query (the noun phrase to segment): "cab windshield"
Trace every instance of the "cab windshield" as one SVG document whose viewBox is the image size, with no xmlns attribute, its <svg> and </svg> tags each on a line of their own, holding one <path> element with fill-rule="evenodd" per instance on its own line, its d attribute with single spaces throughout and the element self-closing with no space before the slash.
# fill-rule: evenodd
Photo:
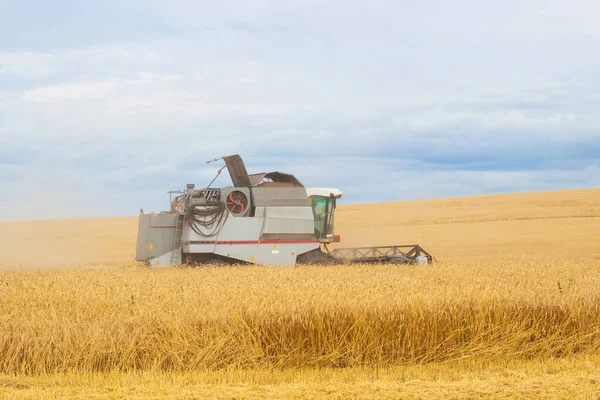
<svg viewBox="0 0 600 400">
<path fill-rule="evenodd" d="M 315 228 L 315 235 L 321 239 L 333 234 L 333 221 L 335 206 L 335 202 L 333 198 L 329 197 L 314 196 L 310 198 L 310 202 L 313 211 Z"/>
</svg>

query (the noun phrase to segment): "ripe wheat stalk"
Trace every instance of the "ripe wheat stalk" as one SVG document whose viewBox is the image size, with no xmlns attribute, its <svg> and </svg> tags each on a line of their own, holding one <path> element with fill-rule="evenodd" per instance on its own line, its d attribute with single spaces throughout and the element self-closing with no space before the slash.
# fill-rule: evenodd
<svg viewBox="0 0 600 400">
<path fill-rule="evenodd" d="M 600 261 L 587 260 L 524 261 L 488 261 L 464 260 L 424 267 L 404 266 L 228 267 L 178 268 L 159 270 L 134 268 L 25 272 L 0 272 L 0 372 L 11 374 L 37 374 L 59 372 L 133 371 L 182 371 L 240 367 L 262 368 L 379 366 L 435 362 L 468 358 L 546 358 L 598 352 L 600 348 Z"/>
</svg>

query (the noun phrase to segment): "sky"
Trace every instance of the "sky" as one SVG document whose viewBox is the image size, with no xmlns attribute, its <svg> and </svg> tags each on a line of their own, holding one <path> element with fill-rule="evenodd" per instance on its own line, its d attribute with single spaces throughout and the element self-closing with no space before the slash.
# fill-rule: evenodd
<svg viewBox="0 0 600 400">
<path fill-rule="evenodd" d="M 206 187 L 220 166 L 205 161 L 229 154 L 241 153 L 250 173 L 277 170 L 294 174 L 308 187 L 336 187 L 344 191 L 343 204 L 600 186 L 600 2 L 583 0 L 559 1 L 350 1 L 157 1 L 153 0 L 55 1 L 0 1 L 0 220 L 136 215 L 140 209 L 159 211 L 169 208 L 167 190 L 184 188 L 187 182 Z M 225 173 L 215 183 L 224 187 L 231 184 Z"/>
</svg>

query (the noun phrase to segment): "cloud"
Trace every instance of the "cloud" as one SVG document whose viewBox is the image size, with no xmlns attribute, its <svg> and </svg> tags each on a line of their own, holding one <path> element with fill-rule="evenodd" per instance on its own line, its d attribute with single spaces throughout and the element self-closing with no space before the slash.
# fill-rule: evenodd
<svg viewBox="0 0 600 400">
<path fill-rule="evenodd" d="M 12 165 L 7 171 L 16 179 L 4 180 L 5 195 L 0 203 L 0 219 L 60 218 L 111 215 L 135 215 L 138 209 L 160 211 L 167 207 L 166 190 L 184 188 L 186 183 L 195 183 L 199 186 L 206 185 L 215 175 L 220 165 L 205 165 L 208 155 L 217 156 L 221 153 L 197 151 L 189 158 L 179 160 L 154 158 L 154 155 L 138 159 L 128 154 L 107 154 L 100 148 L 95 157 L 83 163 L 73 155 L 43 155 L 34 161 L 20 167 Z M 523 169 L 512 171 L 469 170 L 463 169 L 440 170 L 438 166 L 417 161 L 374 157 L 339 157 L 333 154 L 328 157 L 294 157 L 266 156 L 258 153 L 253 156 L 246 155 L 245 159 L 249 172 L 277 170 L 293 173 L 308 187 L 336 187 L 345 192 L 343 203 L 384 201 L 492 193 L 600 186 L 600 162 L 566 170 L 550 168 L 541 170 Z M 231 185 L 225 171 L 218 180 L 216 185 Z M 142 146 L 140 154 L 148 149 Z"/>
<path fill-rule="evenodd" d="M 103 44 L 80 47 L 63 48 L 52 51 L 28 51 L 24 50 L 0 51 L 0 76 L 16 78 L 29 85 L 40 82 L 65 83 L 72 81 L 84 82 L 120 79 L 123 75 L 130 76 L 137 74 L 139 66 L 149 62 L 155 66 L 161 66 L 169 57 L 168 49 L 157 49 L 150 45 L 138 44 Z M 90 79 L 90 77 L 102 78 L 104 79 Z"/>
<path fill-rule="evenodd" d="M 11 24 L 0 25 L 0 36 L 7 37 L 0 53 L 0 183 L 12 193 L 2 199 L 1 218 L 25 217 L 28 209 L 33 217 L 132 214 L 140 207 L 161 209 L 165 190 L 191 183 L 208 184 L 215 171 L 203 161 L 226 154 L 242 153 L 251 171 L 275 169 L 289 171 L 311 186 L 338 186 L 346 192 L 345 202 L 355 202 L 482 193 L 597 186 L 600 145 L 600 83 L 596 73 L 600 57 L 589 50 L 600 46 L 594 1 L 546 2 L 482 4 L 474 1 L 432 4 L 383 1 L 376 4 L 304 1 L 221 4 L 206 2 L 138 0 L 126 3 L 108 1 L 78 11 L 77 19 L 67 10 L 49 18 L 45 9 L 36 12 L 14 3 Z M 39 182 L 45 197 L 60 188 L 60 202 L 33 205 L 25 193 Z M 16 25 L 27 29 L 28 35 L 9 35 Z M 76 199 L 79 208 L 75 211 L 69 199 Z M 218 182 L 229 184 L 226 176 Z"/>
<path fill-rule="evenodd" d="M 25 91 L 22 98 L 26 101 L 37 102 L 75 101 L 94 99 L 105 98 L 115 91 L 117 86 L 115 82 L 93 82 L 89 83 L 76 83 L 60 84 L 42 87 Z"/>
<path fill-rule="evenodd" d="M 16 52 L 0 52 L 0 76 L 23 78 L 45 78 L 49 76 L 55 71 L 54 64 L 56 56 L 49 53 L 26 51 L 18 51 Z"/>
</svg>

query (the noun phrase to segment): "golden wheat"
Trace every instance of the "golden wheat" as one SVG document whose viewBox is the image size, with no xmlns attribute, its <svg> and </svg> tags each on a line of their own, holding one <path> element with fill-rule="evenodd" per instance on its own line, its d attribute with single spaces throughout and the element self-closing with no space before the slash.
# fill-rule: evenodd
<svg viewBox="0 0 600 400">
<path fill-rule="evenodd" d="M 456 399 L 577 399 L 596 400 L 600 394 L 600 356 L 579 356 L 572 358 L 541 360 L 507 360 L 495 363 L 470 360 L 379 368 L 366 367 L 348 368 L 256 369 L 226 369 L 164 373 L 160 372 L 57 374 L 28 377 L 0 377 L 0 398 L 13 400 L 66 399 L 137 399 L 141 400 L 210 399 L 362 399 L 429 399 L 433 398 Z"/>
<path fill-rule="evenodd" d="M 516 261 L 491 264 L 472 261 L 442 263 L 427 267 L 401 266 L 337 266 L 281 268 L 259 267 L 219 267 L 154 270 L 135 268 L 0 273 L 0 372 L 14 374 L 34 374 L 56 372 L 126 371 L 141 370 L 183 371 L 233 367 L 349 367 L 420 363 L 478 357 L 495 358 L 511 357 L 544 358 L 597 352 L 600 346 L 600 264 L 596 261 L 571 260 L 545 263 Z"/>
<path fill-rule="evenodd" d="M 14 222 L 0 222 L 0 251 L 3 255 L 0 276 L 0 398 L 21 399 L 60 398 L 317 398 L 600 398 L 600 241 L 600 189 L 340 206 L 336 228 L 346 246 L 419 242 L 441 261 L 431 266 L 252 267 L 188 268 L 157 270 L 130 266 L 135 246 L 136 218 Z M 76 266 L 80 269 L 47 269 Z"/>
</svg>

